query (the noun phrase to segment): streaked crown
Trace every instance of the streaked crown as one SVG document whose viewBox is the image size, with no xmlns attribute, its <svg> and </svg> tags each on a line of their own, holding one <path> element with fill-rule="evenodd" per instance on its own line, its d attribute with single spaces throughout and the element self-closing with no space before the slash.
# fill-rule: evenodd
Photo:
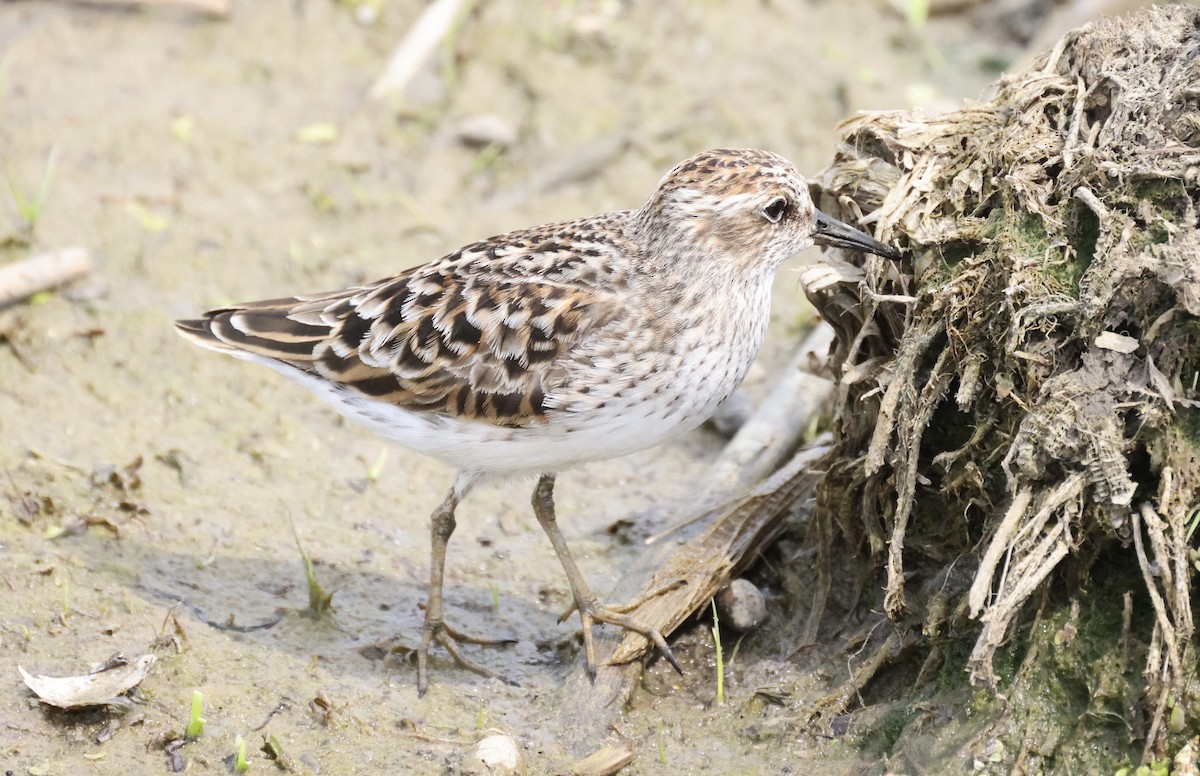
<svg viewBox="0 0 1200 776">
<path fill-rule="evenodd" d="M 709 256 L 733 261 L 747 270 L 762 268 L 773 270 L 782 261 L 813 243 L 816 211 L 803 178 L 789 161 L 771 152 L 754 149 L 719 149 L 702 152 L 680 163 L 661 180 L 658 187 L 634 217 L 643 238 L 657 256 L 680 263 Z"/>
</svg>

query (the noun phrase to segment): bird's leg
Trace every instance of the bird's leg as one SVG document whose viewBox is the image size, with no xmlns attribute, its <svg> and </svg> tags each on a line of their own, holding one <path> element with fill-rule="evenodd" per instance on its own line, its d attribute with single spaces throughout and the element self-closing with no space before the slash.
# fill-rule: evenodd
<svg viewBox="0 0 1200 776">
<path fill-rule="evenodd" d="M 427 656 L 431 640 L 440 635 L 444 627 L 442 610 L 444 569 L 447 544 L 456 526 L 455 511 L 458 501 L 456 491 L 452 488 L 443 503 L 435 509 L 431 516 L 431 574 L 420 641 L 417 652 L 418 668 L 417 688 L 419 696 L 424 696 L 428 685 Z"/>
<path fill-rule="evenodd" d="M 532 500 L 535 516 L 550 540 L 567 577 L 576 609 L 580 614 L 588 675 L 594 678 L 596 669 L 595 651 L 592 630 L 594 623 L 608 623 L 638 633 L 654 643 L 664 657 L 679 673 L 683 672 L 661 633 L 657 629 L 641 624 L 624 613 L 629 607 L 612 607 L 600 604 L 581 574 L 557 525 L 553 500 L 554 474 L 542 474 L 535 487 Z"/>
<path fill-rule="evenodd" d="M 420 642 L 417 651 L 418 674 L 417 685 L 419 698 L 424 696 L 428 685 L 428 648 L 435 639 L 450 655 L 459 666 L 488 678 L 496 678 L 512 686 L 516 683 L 471 661 L 460 653 L 453 642 L 487 645 L 514 643 L 512 639 L 490 640 L 467 636 L 446 625 L 443 620 L 443 584 L 446 549 L 448 542 L 456 527 L 455 512 L 459 500 L 458 491 L 453 487 L 444 501 L 431 515 L 431 575 Z"/>
</svg>

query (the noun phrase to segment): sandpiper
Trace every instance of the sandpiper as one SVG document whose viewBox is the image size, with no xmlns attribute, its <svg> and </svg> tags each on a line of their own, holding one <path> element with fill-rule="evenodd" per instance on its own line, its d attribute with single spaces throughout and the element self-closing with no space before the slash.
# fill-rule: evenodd
<svg viewBox="0 0 1200 776">
<path fill-rule="evenodd" d="M 425 694 L 429 645 L 438 641 L 459 665 L 487 677 L 503 678 L 465 657 L 453 642 L 490 643 L 466 637 L 443 622 L 442 590 L 446 545 L 455 528 L 455 509 L 471 488 L 485 478 L 536 475 L 532 506 L 565 571 L 580 619 L 588 671 L 596 671 L 592 624 L 609 623 L 645 635 L 680 670 L 662 634 L 630 617 L 626 608 L 602 604 L 583 578 L 556 523 L 553 498 L 555 472 L 586 462 L 617 457 L 662 443 L 701 424 L 739 385 L 763 341 L 769 318 L 770 291 L 775 271 L 784 260 L 815 243 L 899 258 L 897 250 L 815 209 L 804 180 L 791 163 L 770 151 L 722 148 L 698 154 L 674 167 L 640 208 L 514 231 L 471 244 L 432 262 L 372 283 L 343 290 L 252 302 L 209 311 L 202 319 L 177 321 L 179 333 L 198 345 L 268 366 L 306 387 L 377 434 L 456 467 L 453 487 L 431 517 L 432 564 L 418 657 L 417 693 Z"/>
</svg>

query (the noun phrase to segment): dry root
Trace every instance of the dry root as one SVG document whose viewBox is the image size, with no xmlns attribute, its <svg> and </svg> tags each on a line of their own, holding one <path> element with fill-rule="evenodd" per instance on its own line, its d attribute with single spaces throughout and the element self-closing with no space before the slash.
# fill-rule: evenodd
<svg viewBox="0 0 1200 776">
<path fill-rule="evenodd" d="M 1191 535 L 1200 505 L 1200 113 L 1200 9 L 1172 6 L 1075 30 L 1028 70 L 999 82 L 994 98 L 939 117 L 894 113 L 865 115 L 844 124 L 839 155 L 814 187 L 824 209 L 873 225 L 878 236 L 910 247 L 912 275 L 873 257 L 861 268 L 837 258 L 806 273 L 808 295 L 839 334 L 832 360 L 841 379 L 834 418 L 838 441 L 818 496 L 817 523 L 835 524 L 851 547 L 864 546 L 884 571 L 884 612 L 895 622 L 932 634 L 946 629 L 916 580 L 929 580 L 954 563 L 975 564 L 974 582 L 949 607 L 981 622 L 967 667 L 973 682 L 996 688 L 995 658 L 1034 594 L 1058 580 L 1071 595 L 1101 552 L 1114 551 L 1140 573 L 1155 614 L 1145 670 L 1149 752 L 1164 750 L 1166 710 L 1196 678 L 1190 587 L 1196 553 Z"/>
</svg>

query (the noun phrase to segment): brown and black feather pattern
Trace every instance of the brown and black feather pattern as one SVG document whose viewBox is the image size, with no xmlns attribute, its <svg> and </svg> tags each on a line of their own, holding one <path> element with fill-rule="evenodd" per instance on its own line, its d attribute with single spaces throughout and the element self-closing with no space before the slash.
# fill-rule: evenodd
<svg viewBox="0 0 1200 776">
<path fill-rule="evenodd" d="M 283 363 L 325 379 L 366 398 L 405 408 L 520 428 L 546 421 L 547 395 L 563 384 L 567 372 L 560 360 L 586 336 L 605 326 L 621 312 L 616 297 L 624 283 L 605 270 L 605 259 L 622 247 L 611 244 L 614 222 L 626 213 L 514 232 L 471 245 L 434 262 L 370 284 L 341 291 L 245 303 L 207 312 L 204 319 L 178 321 L 177 328 L 191 340 L 210 348 Z"/>
</svg>

